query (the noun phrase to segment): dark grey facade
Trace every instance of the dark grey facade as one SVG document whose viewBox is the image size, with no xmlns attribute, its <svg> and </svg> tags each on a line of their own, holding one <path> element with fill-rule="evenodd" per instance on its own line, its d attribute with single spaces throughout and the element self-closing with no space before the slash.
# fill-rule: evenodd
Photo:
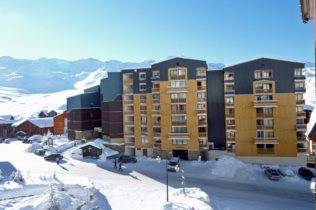
<svg viewBox="0 0 316 210">
<path fill-rule="evenodd" d="M 107 101 L 113 101 L 118 95 L 122 95 L 122 73 L 120 72 L 108 72 L 108 77 L 101 80 L 100 85 L 100 90 L 101 100 L 102 102 Z"/>
<path fill-rule="evenodd" d="M 67 110 L 68 112 L 72 110 L 72 109 L 76 109 L 91 108 L 100 107 L 100 93 L 98 92 L 92 92 L 90 93 L 86 93 L 82 94 L 67 98 Z"/>
<path fill-rule="evenodd" d="M 224 73 L 221 69 L 216 71 L 207 71 L 207 93 L 208 103 L 207 107 L 208 111 L 208 134 L 209 142 L 214 142 L 214 149 L 225 149 L 226 145 L 225 134 L 225 117 L 224 94 Z"/>
<path fill-rule="evenodd" d="M 271 80 L 276 81 L 276 93 L 285 93 L 294 92 L 294 69 L 299 68 L 305 68 L 303 63 L 287 61 L 267 58 L 260 58 L 224 68 L 224 71 L 230 71 L 234 72 L 235 82 L 235 94 L 253 94 L 253 81 L 255 80 L 254 75 L 255 70 L 273 70 L 273 76 Z"/>
</svg>

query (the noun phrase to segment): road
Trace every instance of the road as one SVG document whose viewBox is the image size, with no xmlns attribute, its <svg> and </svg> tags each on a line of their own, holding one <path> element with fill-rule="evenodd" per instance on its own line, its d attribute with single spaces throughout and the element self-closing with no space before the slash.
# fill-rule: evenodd
<svg viewBox="0 0 316 210">
<path fill-rule="evenodd" d="M 130 164 L 124 165 L 123 172 L 118 172 L 109 161 L 105 163 L 99 164 L 94 160 L 84 160 L 86 161 L 75 160 L 71 158 L 69 152 L 65 152 L 65 160 L 61 165 L 43 160 L 43 158 L 30 153 L 25 152 L 27 145 L 17 142 L 9 144 L 0 144 L 0 169 L 1 167 L 1 162 L 8 162 L 14 167 L 28 174 L 32 174 L 51 175 L 55 173 L 59 176 L 63 176 L 68 177 L 68 180 L 75 182 L 83 182 L 78 177 L 91 180 L 107 198 L 113 209 L 144 209 L 149 206 L 153 209 L 160 209 L 160 205 L 164 204 L 166 197 L 166 182 L 165 163 L 149 160 L 142 160 L 135 164 Z M 313 197 L 308 188 L 308 183 L 303 183 L 276 182 L 268 181 L 264 183 L 247 182 L 243 183 L 236 180 L 220 178 L 209 175 L 210 170 L 197 167 L 191 167 L 189 163 L 182 166 L 185 172 L 185 186 L 200 188 L 208 194 L 215 209 L 223 209 L 227 210 L 234 209 L 257 209 L 262 210 L 271 209 L 302 210 L 313 209 Z M 175 188 L 181 188 L 181 173 L 174 173 L 170 172 L 169 177 L 170 191 Z M 152 206 L 154 201 L 156 205 Z"/>
</svg>

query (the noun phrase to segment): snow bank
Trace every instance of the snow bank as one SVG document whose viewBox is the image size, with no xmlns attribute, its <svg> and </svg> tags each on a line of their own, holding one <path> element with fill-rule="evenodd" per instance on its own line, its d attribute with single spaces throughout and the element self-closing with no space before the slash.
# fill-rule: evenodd
<svg viewBox="0 0 316 210">
<path fill-rule="evenodd" d="M 31 136 L 28 140 L 31 142 L 43 142 L 44 138 L 44 136 L 40 135 L 35 135 Z"/>
<path fill-rule="evenodd" d="M 42 144 L 41 144 L 37 142 L 33 142 L 26 150 L 27 152 L 34 153 L 37 149 L 41 149 L 42 148 Z"/>
<path fill-rule="evenodd" d="M 239 178 L 252 179 L 252 180 L 256 179 L 255 172 L 252 166 L 253 165 L 247 164 L 231 156 L 228 156 L 224 155 L 219 157 L 219 158 L 215 163 L 211 173 L 216 176 L 224 177 L 229 178 Z"/>
<path fill-rule="evenodd" d="M 163 207 L 162 209 L 167 210 L 171 210 L 180 209 L 178 210 L 189 209 L 187 210 L 198 209 L 211 210 L 213 209 L 210 203 L 210 199 L 209 199 L 208 195 L 199 188 L 185 188 L 185 190 L 183 189 L 176 189 L 171 195 L 170 200 L 171 202 L 166 203 Z"/>
</svg>

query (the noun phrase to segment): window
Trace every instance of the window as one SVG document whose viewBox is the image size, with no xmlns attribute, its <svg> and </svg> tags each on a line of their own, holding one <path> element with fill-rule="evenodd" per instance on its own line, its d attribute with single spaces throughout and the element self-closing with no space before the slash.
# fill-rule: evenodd
<svg viewBox="0 0 316 210">
<path fill-rule="evenodd" d="M 161 118 L 162 117 L 153 117 L 153 123 L 156 124 L 160 124 Z"/>
<path fill-rule="evenodd" d="M 146 134 L 147 132 L 147 127 L 141 127 L 141 132 L 142 134 Z"/>
<path fill-rule="evenodd" d="M 186 93 L 171 93 L 170 97 L 171 95 L 171 99 L 185 99 L 186 97 Z"/>
<path fill-rule="evenodd" d="M 139 80 L 146 80 L 146 72 L 140 72 L 139 75 Z"/>
<path fill-rule="evenodd" d="M 197 81 L 197 85 L 198 89 L 200 87 L 206 87 L 206 80 L 201 80 L 203 81 Z"/>
<path fill-rule="evenodd" d="M 256 98 L 257 101 L 264 101 L 273 100 L 272 95 L 257 95 Z"/>
<path fill-rule="evenodd" d="M 206 145 L 207 144 L 207 140 L 205 139 L 199 139 L 199 144 L 202 145 Z"/>
<path fill-rule="evenodd" d="M 269 131 L 257 130 L 256 133 L 256 137 L 259 138 L 274 138 L 274 133 L 273 131 Z"/>
<path fill-rule="evenodd" d="M 304 107 L 302 106 L 296 106 L 296 112 L 303 112 L 304 111 Z"/>
<path fill-rule="evenodd" d="M 171 131 L 173 132 L 171 133 L 187 133 L 187 127 L 172 127 Z"/>
<path fill-rule="evenodd" d="M 256 113 L 273 114 L 273 108 L 269 107 L 265 107 L 263 108 L 256 108 Z"/>
<path fill-rule="evenodd" d="M 142 144 L 147 144 L 148 142 L 148 140 L 146 136 L 142 136 L 141 138 Z"/>
<path fill-rule="evenodd" d="M 304 118 L 297 118 L 296 120 L 296 124 L 304 124 Z"/>
<path fill-rule="evenodd" d="M 294 72 L 295 77 L 299 77 L 304 76 L 304 72 L 303 69 L 297 68 L 299 69 L 295 69 Z"/>
<path fill-rule="evenodd" d="M 158 94 L 152 94 L 152 98 L 155 100 L 160 100 L 160 95 Z"/>
<path fill-rule="evenodd" d="M 133 95 L 125 95 L 124 98 L 125 101 L 129 101 L 133 100 Z"/>
<path fill-rule="evenodd" d="M 139 90 L 142 91 L 146 91 L 146 83 L 140 83 L 139 86 Z"/>
<path fill-rule="evenodd" d="M 159 111 L 160 109 L 160 105 L 153 105 L 153 110 L 155 110 Z"/>
<path fill-rule="evenodd" d="M 234 103 L 234 97 L 232 96 L 226 96 L 225 99 L 225 103 L 228 105 L 233 105 Z"/>
<path fill-rule="evenodd" d="M 234 108 L 226 108 L 225 111 L 226 116 L 234 116 Z"/>
<path fill-rule="evenodd" d="M 207 120 L 206 115 L 198 115 L 198 122 L 206 122 Z"/>
<path fill-rule="evenodd" d="M 158 70 L 154 70 L 152 73 L 152 78 L 155 79 L 159 79 L 160 77 L 160 71 Z"/>
<path fill-rule="evenodd" d="M 206 76 L 206 69 L 204 68 L 197 68 L 196 72 L 196 76 Z"/>
<path fill-rule="evenodd" d="M 187 144 L 187 139 L 172 139 L 172 144 L 178 145 L 182 145 Z"/>
<path fill-rule="evenodd" d="M 225 92 L 234 92 L 234 84 L 225 84 Z"/>
<path fill-rule="evenodd" d="M 206 133 L 207 132 L 207 128 L 205 127 L 198 127 L 198 132 L 201 133 Z"/>
<path fill-rule="evenodd" d="M 224 79 L 225 81 L 234 80 L 234 73 L 232 72 L 225 72 L 224 75 Z"/>
<path fill-rule="evenodd" d="M 303 94 L 297 94 L 295 95 L 296 97 L 296 101 L 299 101 L 304 99 L 303 96 Z"/>
<path fill-rule="evenodd" d="M 198 92 L 197 95 L 198 99 L 206 99 L 206 93 L 204 92 Z"/>
<path fill-rule="evenodd" d="M 229 119 L 227 120 L 226 121 L 226 125 L 229 125 L 227 126 L 231 125 L 235 125 L 235 120 L 233 119 Z"/>
<path fill-rule="evenodd" d="M 182 88 L 187 86 L 186 83 L 186 81 L 184 80 L 177 81 L 175 80 L 176 81 L 171 81 L 170 83 L 170 87 L 175 88 Z"/>
<path fill-rule="evenodd" d="M 177 68 L 175 69 L 171 69 L 170 72 L 170 79 L 185 79 L 186 77 L 186 69 Z"/>
<path fill-rule="evenodd" d="M 273 119 L 257 119 L 257 124 L 258 126 L 262 126 L 273 127 Z"/>
<path fill-rule="evenodd" d="M 186 115 L 173 115 L 171 118 L 172 122 L 186 122 L 187 118 Z"/>
<path fill-rule="evenodd" d="M 205 110 L 206 108 L 206 103 L 197 103 L 197 109 L 200 110 Z"/>
<path fill-rule="evenodd" d="M 229 139 L 235 139 L 235 132 L 233 131 L 226 131 L 226 138 Z"/>
<path fill-rule="evenodd" d="M 255 79 L 268 79 L 272 78 L 272 70 L 258 70 L 254 72 L 254 75 Z"/>
<path fill-rule="evenodd" d="M 295 88 L 296 90 L 300 90 L 305 88 L 305 82 L 301 81 L 299 82 L 295 82 Z"/>
<path fill-rule="evenodd" d="M 171 105 L 172 112 L 173 111 L 186 111 L 186 104 L 175 104 Z"/>
<path fill-rule="evenodd" d="M 159 90 L 160 88 L 160 84 L 158 83 L 153 83 L 153 89 L 155 90 Z"/>
<path fill-rule="evenodd" d="M 141 116 L 141 124 L 146 124 L 147 122 L 147 117 L 145 116 Z"/>
</svg>

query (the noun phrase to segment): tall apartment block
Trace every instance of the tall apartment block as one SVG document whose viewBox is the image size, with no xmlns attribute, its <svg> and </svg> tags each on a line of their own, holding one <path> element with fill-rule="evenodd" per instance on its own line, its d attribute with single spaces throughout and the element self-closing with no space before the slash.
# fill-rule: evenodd
<svg viewBox="0 0 316 210">
<path fill-rule="evenodd" d="M 166 157 L 167 155 L 179 156 L 184 159 L 197 159 L 200 154 L 202 158 L 207 159 L 208 144 L 207 121 L 207 65 L 205 61 L 179 58 L 176 58 L 154 64 L 150 68 L 131 70 L 123 70 L 123 102 L 125 153 L 132 155 L 158 156 Z"/>
<path fill-rule="evenodd" d="M 122 145 L 124 154 L 142 156 L 179 156 L 184 159 L 196 159 L 200 156 L 204 159 L 208 159 L 208 154 L 214 150 L 219 150 L 231 152 L 238 156 L 272 156 L 291 157 L 295 156 L 300 152 L 305 152 L 307 147 L 305 114 L 304 109 L 305 77 L 303 73 L 304 63 L 264 58 L 257 59 L 227 67 L 222 70 L 208 70 L 206 61 L 182 58 L 174 58 L 154 64 L 149 68 L 133 69 L 127 69 L 120 72 L 109 72 L 108 78 L 102 79 L 100 85 L 88 89 L 82 94 L 67 99 L 68 119 L 68 134 L 71 139 L 89 139 L 97 136 L 103 138 L 109 142 Z"/>
<path fill-rule="evenodd" d="M 241 156 L 254 156 L 261 155 L 284 156 L 296 156 L 298 152 L 305 152 L 306 148 L 306 139 L 305 134 L 306 130 L 304 106 L 303 94 L 305 91 L 305 77 L 303 73 L 304 64 L 300 63 L 272 59 L 262 58 L 224 68 L 224 87 L 225 109 L 225 121 L 227 150 Z"/>
</svg>

